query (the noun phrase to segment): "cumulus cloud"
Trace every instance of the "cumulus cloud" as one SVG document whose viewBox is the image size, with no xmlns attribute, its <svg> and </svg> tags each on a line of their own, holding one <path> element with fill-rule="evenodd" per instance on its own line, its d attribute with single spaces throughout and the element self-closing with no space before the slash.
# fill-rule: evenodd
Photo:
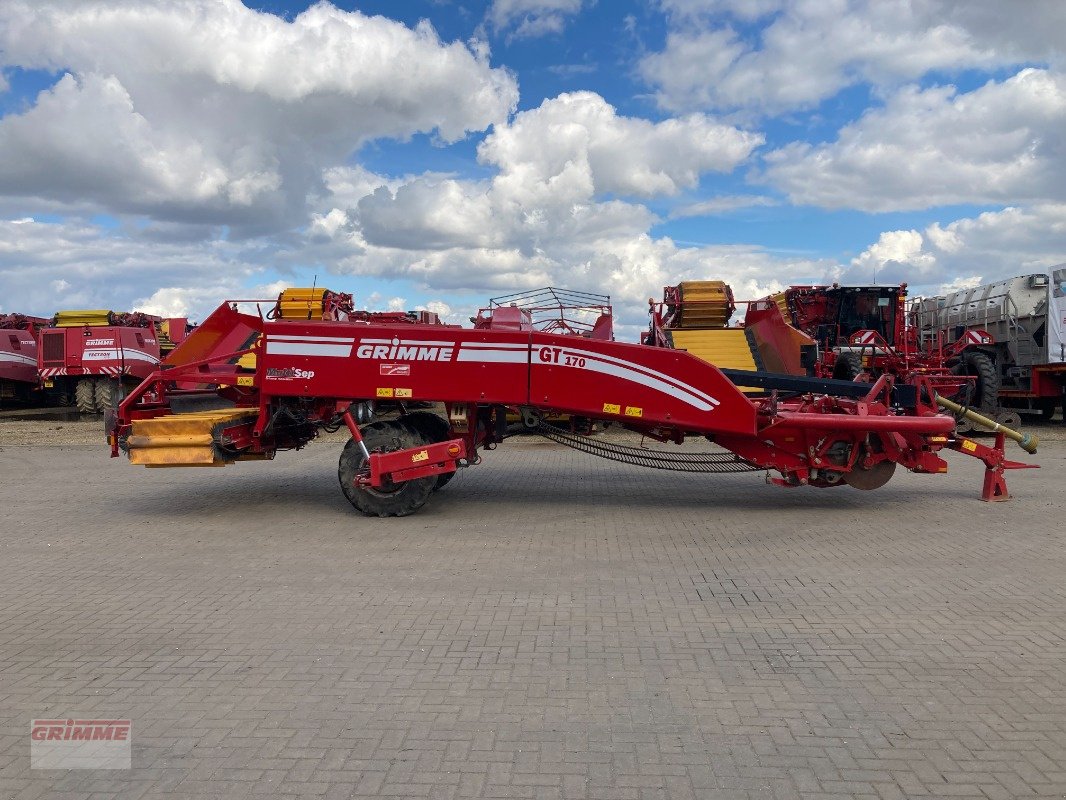
<svg viewBox="0 0 1066 800">
<path fill-rule="evenodd" d="M 172 287 L 164 292 L 184 291 L 185 308 L 197 315 L 204 315 L 246 283 L 253 283 L 262 270 L 257 253 L 228 242 L 215 241 L 199 243 L 158 241 L 147 235 L 103 230 L 97 226 L 80 222 L 43 222 L 27 219 L 16 221 L 0 220 L 0 296 L 17 299 L 18 311 L 48 316 L 63 308 L 108 308 L 119 311 L 131 310 L 136 304 L 147 303 L 159 287 Z M 165 293 L 154 299 L 160 303 L 169 299 Z"/>
<path fill-rule="evenodd" d="M 0 58 L 2 64 L 67 73 L 27 111 L 0 118 L 0 194 L 51 201 L 92 201 L 112 212 L 146 214 L 158 219 L 243 225 L 262 231 L 301 223 L 309 197 L 325 192 L 323 171 L 340 166 L 365 141 L 383 137 L 405 139 L 421 131 L 449 143 L 506 118 L 517 102 L 517 85 L 509 71 L 490 67 L 481 48 L 442 42 L 426 22 L 413 29 L 386 18 L 341 11 L 325 2 L 313 6 L 290 21 L 246 8 L 239 0 L 186 0 L 147 4 L 130 1 L 9 0 L 0 6 Z"/>
<path fill-rule="evenodd" d="M 879 240 L 856 257 L 840 276 L 842 282 L 865 283 L 876 279 L 882 283 L 908 282 L 918 294 L 935 294 L 949 287 L 958 288 L 1044 270 L 1063 261 L 1066 250 L 1066 203 L 1036 205 L 1025 209 L 1012 207 L 957 220 L 946 225 L 935 223 L 922 230 L 899 230 L 882 233 Z"/>
<path fill-rule="evenodd" d="M 923 90 L 910 86 L 891 96 L 884 107 L 867 112 L 862 118 L 841 130 L 835 142 L 819 145 L 795 142 L 767 155 L 766 179 L 789 195 L 794 202 L 833 208 L 849 207 L 872 211 L 918 209 L 950 204 L 1066 200 L 1066 142 L 1063 132 L 1066 121 L 1066 76 L 1041 69 L 1027 69 L 1002 82 L 991 82 L 973 92 L 958 94 L 950 86 Z"/>
<path fill-rule="evenodd" d="M 656 219 L 644 206 L 617 198 L 666 196 L 697 185 L 700 175 L 710 171 L 728 172 L 744 161 L 762 141 L 761 135 L 724 125 L 699 114 L 657 123 L 621 116 L 597 94 L 581 92 L 546 100 L 539 108 L 518 114 L 510 125 L 497 126 L 478 148 L 479 161 L 498 170 L 496 176 L 483 182 L 421 177 L 393 189 L 382 186 L 358 202 L 358 221 L 367 244 L 397 248 L 515 250 L 529 257 L 553 242 L 587 242 L 645 232 Z"/>
<path fill-rule="evenodd" d="M 353 208 L 324 212 L 312 223 L 312 230 L 334 232 L 320 243 L 319 258 L 344 272 L 407 277 L 434 289 L 517 290 L 553 283 L 623 293 L 638 304 L 671 276 L 724 268 L 725 252 L 744 254 L 728 272 L 750 281 L 745 265 L 775 263 L 758 249 L 687 251 L 667 239 L 654 239 L 646 233 L 658 218 L 637 200 L 672 195 L 698 186 L 701 174 L 733 171 L 763 141 L 761 136 L 698 114 L 657 122 L 621 116 L 600 96 L 585 92 L 561 95 L 516 116 L 510 124 L 497 126 L 478 148 L 478 161 L 496 172 L 490 179 L 466 180 L 435 175 L 418 177 L 392 186 L 380 186 L 360 199 Z M 825 269 L 800 262 L 783 266 L 786 272 L 793 267 L 807 274 Z"/>
<path fill-rule="evenodd" d="M 545 35 L 561 33 L 565 27 L 567 18 L 579 13 L 586 0 L 493 0 L 485 18 L 495 31 L 510 31 L 513 38 L 532 38 Z"/>
<path fill-rule="evenodd" d="M 932 71 L 953 73 L 968 69 L 984 69 L 1059 58 L 1063 48 L 1058 32 L 1066 25 L 1066 6 L 1054 0 L 1032 0 L 1021 14 L 1004 13 L 1002 4 L 952 0 L 662 0 L 670 20 L 664 49 L 647 54 L 638 65 L 643 78 L 655 88 L 661 106 L 676 111 L 696 109 L 749 109 L 772 113 L 812 107 L 847 87 L 865 83 L 884 88 L 914 80 Z M 753 36 L 744 27 L 757 19 L 765 25 Z"/>
</svg>

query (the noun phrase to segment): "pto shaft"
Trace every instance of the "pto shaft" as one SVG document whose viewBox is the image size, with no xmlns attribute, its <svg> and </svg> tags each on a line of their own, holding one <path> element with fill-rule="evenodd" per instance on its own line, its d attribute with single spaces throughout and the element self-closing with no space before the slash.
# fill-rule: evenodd
<svg viewBox="0 0 1066 800">
<path fill-rule="evenodd" d="M 1023 433 L 1006 427 L 991 419 L 975 412 L 937 394 L 936 401 L 939 406 L 951 412 L 968 420 L 972 423 L 988 429 L 993 432 L 1002 433 L 1007 437 L 1015 441 L 1022 449 L 1031 454 L 1036 453 L 1039 441 L 1037 437 L 1027 433 Z"/>
</svg>

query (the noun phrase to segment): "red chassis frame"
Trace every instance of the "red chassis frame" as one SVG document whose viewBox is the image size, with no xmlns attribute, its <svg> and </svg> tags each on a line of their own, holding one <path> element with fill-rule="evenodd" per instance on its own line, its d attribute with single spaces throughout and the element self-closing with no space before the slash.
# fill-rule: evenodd
<svg viewBox="0 0 1066 800">
<path fill-rule="evenodd" d="M 531 331 L 465 329 L 434 325 L 314 320 L 269 320 L 239 312 L 235 301 L 222 304 L 164 364 L 121 402 L 112 429 L 112 454 L 117 456 L 134 420 L 169 415 L 171 399 L 190 393 L 174 387 L 199 383 L 249 411 L 248 418 L 218 432 L 219 439 L 237 457 L 271 457 L 279 449 L 298 448 L 310 441 L 321 426 L 346 422 L 358 442 L 359 430 L 348 410 L 356 403 L 432 401 L 446 404 L 450 427 L 448 440 L 433 446 L 419 466 L 409 458 L 427 447 L 370 455 L 370 484 L 444 473 L 477 462 L 478 447 L 491 448 L 505 437 L 499 423 L 503 409 L 524 411 L 528 415 L 567 414 L 616 423 L 655 439 L 680 443 L 688 435 L 705 436 L 753 465 L 780 473 L 774 484 L 832 487 L 850 473 L 870 470 L 882 462 L 892 462 L 919 473 L 946 473 L 948 464 L 937 454 L 945 447 L 983 459 L 990 474 L 984 499 L 1006 499 L 1002 470 L 1027 467 L 1004 458 L 1001 440 L 994 448 L 971 448 L 954 435 L 954 419 L 938 412 L 929 380 L 915 377 L 917 401 L 904 410 L 893 402 L 893 378 L 882 375 L 860 398 L 810 392 L 747 397 L 717 368 L 683 351 Z M 256 354 L 256 370 L 241 369 L 237 360 L 246 353 Z M 300 423 L 278 427 L 279 413 Z"/>
</svg>

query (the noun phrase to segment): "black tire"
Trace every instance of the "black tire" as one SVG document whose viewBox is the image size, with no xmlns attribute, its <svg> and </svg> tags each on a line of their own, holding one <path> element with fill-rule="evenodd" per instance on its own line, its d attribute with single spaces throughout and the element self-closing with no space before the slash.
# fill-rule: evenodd
<svg viewBox="0 0 1066 800">
<path fill-rule="evenodd" d="M 343 492 L 352 505 L 366 515 L 379 517 L 406 516 L 415 512 L 426 502 L 436 483 L 436 476 L 407 481 L 389 488 L 377 489 L 355 485 L 354 480 L 357 475 L 366 469 L 366 460 L 359 445 L 351 438 L 340 455 L 338 477 Z M 379 422 L 363 426 L 360 430 L 367 449 L 388 452 L 417 446 L 426 442 L 413 428 L 396 422 Z"/>
<path fill-rule="evenodd" d="M 1053 420 L 1057 407 L 1057 401 L 1052 398 L 1043 398 L 1037 401 L 1037 408 L 1040 413 L 1041 422 L 1049 423 Z"/>
<path fill-rule="evenodd" d="M 117 380 L 111 379 L 102 379 L 96 382 L 95 391 L 95 407 L 98 412 L 102 414 L 108 410 L 117 408 L 122 396 L 121 384 Z"/>
<path fill-rule="evenodd" d="M 82 378 L 77 383 L 75 389 L 75 404 L 78 411 L 84 414 L 91 414 L 96 413 L 97 408 L 95 398 L 95 381 L 90 378 Z"/>
<path fill-rule="evenodd" d="M 965 389 L 961 392 L 964 398 L 964 404 L 982 410 L 995 410 L 998 406 L 998 397 L 1000 386 L 1000 378 L 994 362 L 987 354 L 979 351 L 972 351 L 963 354 L 962 361 L 952 370 L 955 374 L 971 376 L 976 378 L 969 390 Z"/>
<path fill-rule="evenodd" d="M 846 351 L 838 354 L 834 365 L 833 378 L 841 380 L 854 381 L 864 370 L 861 357 L 858 353 L 850 351 Z"/>
<path fill-rule="evenodd" d="M 414 429 L 428 443 L 435 443 L 446 441 L 450 436 L 450 426 L 446 420 L 434 413 L 426 411 L 415 411 L 399 418 L 400 422 Z M 442 474 L 437 476 L 433 492 L 441 489 L 456 476 L 456 472 Z"/>
</svg>

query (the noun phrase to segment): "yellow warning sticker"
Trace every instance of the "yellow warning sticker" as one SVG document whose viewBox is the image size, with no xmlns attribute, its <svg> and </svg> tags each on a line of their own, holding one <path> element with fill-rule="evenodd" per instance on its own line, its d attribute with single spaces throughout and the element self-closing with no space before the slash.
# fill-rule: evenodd
<svg viewBox="0 0 1066 800">
<path fill-rule="evenodd" d="M 642 417 L 643 411 L 641 407 L 626 406 L 625 411 L 625 416 L 638 417 Z"/>
<path fill-rule="evenodd" d="M 969 452 L 973 452 L 977 450 L 977 445 L 975 442 L 968 440 L 963 440 L 961 445 L 963 449 Z"/>
<path fill-rule="evenodd" d="M 237 386 L 252 386 L 254 383 L 254 376 L 238 376 L 237 381 Z"/>
<path fill-rule="evenodd" d="M 412 389 L 408 388 L 401 388 L 397 387 L 395 390 L 395 397 L 400 398 L 409 398 L 413 397 L 413 393 Z"/>
<path fill-rule="evenodd" d="M 608 403 L 603 403 L 603 412 L 610 414 L 621 414 L 621 409 L 620 405 L 616 404 Z"/>
<path fill-rule="evenodd" d="M 428 450 L 423 450 L 419 452 L 412 455 L 411 458 L 412 463 L 416 463 L 424 461 L 428 461 L 429 457 Z"/>
<path fill-rule="evenodd" d="M 947 436 L 930 436 L 928 440 L 932 443 L 938 443 L 947 442 Z"/>
<path fill-rule="evenodd" d="M 376 390 L 376 397 L 394 397 L 394 392 L 393 388 L 389 387 L 378 387 Z"/>
</svg>

